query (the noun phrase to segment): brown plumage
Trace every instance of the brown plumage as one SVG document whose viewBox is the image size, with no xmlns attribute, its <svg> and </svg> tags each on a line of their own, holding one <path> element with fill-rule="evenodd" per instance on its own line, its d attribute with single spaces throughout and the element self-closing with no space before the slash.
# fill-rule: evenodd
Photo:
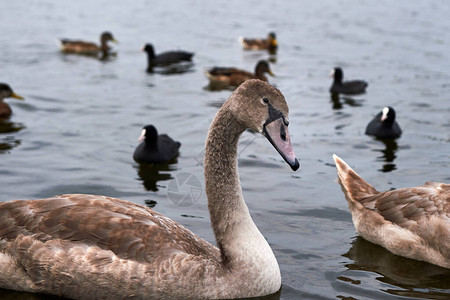
<svg viewBox="0 0 450 300">
<path fill-rule="evenodd" d="M 176 222 L 148 208 L 123 200 L 102 196 L 74 194 L 39 200 L 22 200 L 0 203 L 0 287 L 31 292 L 40 292 L 81 299 L 201 299 L 251 297 L 276 293 L 281 287 L 280 271 L 275 257 L 269 245 L 252 220 L 242 196 L 237 167 L 237 143 L 240 135 L 247 127 L 266 136 L 286 161 L 294 170 L 298 168 L 298 162 L 292 149 L 287 128 L 288 108 L 282 93 L 263 81 L 251 80 L 240 86 L 224 104 L 215 117 L 208 134 L 205 152 L 205 168 L 206 190 L 212 226 L 217 240 L 218 248 L 212 245 Z"/>
<path fill-rule="evenodd" d="M 20 96 L 15 93 L 14 92 L 8 84 L 4 83 L 0 83 L 0 118 L 7 118 L 11 116 L 12 112 L 12 110 L 9 105 L 5 102 L 4 101 L 5 98 L 7 98 L 11 97 L 16 99 L 23 100 L 24 98 Z"/>
<path fill-rule="evenodd" d="M 61 45 L 61 52 L 71 54 L 76 54 L 91 55 L 96 56 L 101 53 L 103 56 L 107 55 L 110 48 L 107 44 L 110 41 L 117 43 L 113 36 L 111 32 L 103 32 L 100 37 L 100 46 L 95 43 L 78 40 L 60 39 Z"/>
<path fill-rule="evenodd" d="M 256 65 L 254 74 L 250 72 L 236 68 L 232 67 L 215 67 L 211 69 L 205 71 L 205 75 L 207 76 L 210 81 L 210 85 L 214 85 L 228 87 L 237 87 L 245 81 L 251 79 L 259 79 L 265 81 L 269 81 L 265 75 L 267 73 L 272 76 L 275 76 L 270 69 L 268 62 L 264 60 L 260 60 Z"/>
<path fill-rule="evenodd" d="M 340 185 L 348 202 L 354 225 L 358 233 L 367 240 L 384 247 L 393 253 L 402 256 L 435 264 L 450 269 L 450 184 L 430 182 L 418 187 L 404 188 L 383 192 L 378 191 L 365 181 L 340 158 L 334 155 Z"/>
<path fill-rule="evenodd" d="M 240 37 L 239 40 L 245 50 L 263 50 L 276 51 L 278 45 L 275 33 L 271 32 L 266 39 L 262 39 L 246 38 Z"/>
</svg>

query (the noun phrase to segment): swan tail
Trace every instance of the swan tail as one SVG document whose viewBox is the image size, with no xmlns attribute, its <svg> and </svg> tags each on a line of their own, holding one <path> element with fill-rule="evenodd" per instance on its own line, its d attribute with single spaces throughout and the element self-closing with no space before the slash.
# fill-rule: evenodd
<svg viewBox="0 0 450 300">
<path fill-rule="evenodd" d="M 379 193 L 373 186 L 368 183 L 361 177 L 344 161 L 335 154 L 333 154 L 333 158 L 335 162 L 337 171 L 338 181 L 344 193 L 347 200 L 351 202 L 359 201 L 368 197 Z"/>
</svg>

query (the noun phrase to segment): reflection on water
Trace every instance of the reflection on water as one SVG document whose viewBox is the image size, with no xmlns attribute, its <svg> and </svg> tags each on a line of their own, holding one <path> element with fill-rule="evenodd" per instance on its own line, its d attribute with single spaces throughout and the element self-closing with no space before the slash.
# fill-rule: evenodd
<svg viewBox="0 0 450 300">
<path fill-rule="evenodd" d="M 195 63 L 191 62 L 180 62 L 180 63 L 164 66 L 148 67 L 146 71 L 150 74 L 155 73 L 164 75 L 168 75 L 181 74 L 195 71 L 193 67 Z"/>
<path fill-rule="evenodd" d="M 222 100 L 218 100 L 214 101 L 208 101 L 207 104 L 208 106 L 217 108 L 221 108 L 221 107 L 224 103 L 226 101 Z"/>
<path fill-rule="evenodd" d="M 62 299 L 60 300 L 67 299 L 68 298 L 64 298 L 52 295 L 40 294 L 30 293 L 15 291 L 10 290 L 0 289 L 0 299 L 5 300 L 19 300 L 17 299 L 24 300 L 55 300 Z"/>
<path fill-rule="evenodd" d="M 177 159 L 175 159 L 168 164 L 150 164 L 142 163 L 134 166 L 137 170 L 139 178 L 141 179 L 144 186 L 147 191 L 158 191 L 158 187 L 157 182 L 160 181 L 164 181 L 168 180 L 173 179 L 170 172 L 176 170 L 176 166 L 170 166 L 177 163 Z"/>
<path fill-rule="evenodd" d="M 22 300 L 49 300 L 68 299 L 61 297 L 52 295 L 40 294 L 22 292 L 14 291 L 10 290 L 0 289 L 0 299 L 5 300 L 10 300 L 8 299 L 15 300 L 19 299 Z M 247 300 L 279 300 L 281 295 L 281 288 L 279 291 L 273 294 L 265 296 L 260 297 L 244 298 L 239 298 L 243 300 L 249 299 Z"/>
<path fill-rule="evenodd" d="M 109 52 L 105 53 L 102 53 L 98 59 L 103 62 L 111 61 L 115 58 L 117 57 L 117 52 Z"/>
<path fill-rule="evenodd" d="M 281 290 L 283 289 L 280 289 L 280 290 L 273 294 L 265 296 L 258 297 L 244 298 L 239 298 L 245 300 L 247 299 L 250 300 L 279 300 L 281 295 Z"/>
<path fill-rule="evenodd" d="M 350 97 L 346 96 L 343 96 L 337 93 L 330 93 L 330 97 L 333 109 L 338 110 L 343 108 L 343 104 L 345 104 L 352 107 L 358 107 L 362 106 L 362 102 L 363 100 L 354 99 Z"/>
<path fill-rule="evenodd" d="M 63 62 L 70 63 L 72 63 L 79 60 L 80 58 L 84 58 L 101 61 L 102 62 L 107 62 L 112 61 L 117 58 L 117 54 L 118 53 L 114 52 L 103 54 L 90 54 L 70 53 L 61 53 L 63 52 L 59 53 L 61 54 L 60 56 Z"/>
<path fill-rule="evenodd" d="M 209 91 L 219 91 L 226 90 L 233 91 L 237 88 L 233 86 L 232 86 L 219 82 L 214 81 L 214 82 L 209 81 L 208 85 L 207 85 L 202 89 Z"/>
<path fill-rule="evenodd" d="M 379 171 L 385 172 L 390 172 L 397 169 L 396 165 L 394 161 L 397 157 L 396 153 L 398 149 L 398 145 L 396 141 L 397 140 L 390 139 L 392 140 L 378 140 L 380 141 L 385 145 L 385 149 L 374 149 L 374 151 L 380 152 L 384 155 L 378 157 L 376 161 L 381 161 L 385 162 L 382 167 Z"/>
<path fill-rule="evenodd" d="M 18 123 L 12 122 L 6 119 L 2 120 L 0 120 L 0 134 L 7 133 L 17 132 L 25 128 L 25 125 L 21 123 Z"/>
<path fill-rule="evenodd" d="M 21 144 L 21 140 L 15 139 L 15 138 L 11 136 L 7 136 L 6 138 L 0 139 L 0 154 L 2 153 L 6 153 L 13 148 Z"/>
<path fill-rule="evenodd" d="M 157 204 L 157 201 L 149 199 L 145 200 L 144 201 L 145 205 L 150 208 L 154 208 Z"/>
<path fill-rule="evenodd" d="M 354 261 L 355 262 L 344 265 L 350 270 L 369 272 L 380 274 L 375 278 L 382 283 L 391 285 L 387 290 L 385 285 L 382 285 L 382 289 L 387 293 L 399 296 L 413 297 L 433 299 L 448 299 L 448 293 L 438 289 L 448 289 L 450 284 L 450 270 L 424 262 L 413 260 L 395 255 L 381 247 L 365 240 L 359 236 L 353 241 L 352 246 L 348 252 L 342 255 Z M 355 278 L 359 273 L 354 273 L 348 274 L 344 273 L 336 279 L 357 284 L 368 278 L 362 274 L 363 278 Z"/>
<path fill-rule="evenodd" d="M 272 63 L 276 63 L 277 61 L 276 50 L 272 50 L 268 52 L 270 53 L 268 54 L 270 54 L 267 60 Z"/>
<path fill-rule="evenodd" d="M 12 122 L 7 119 L 2 119 L 4 120 L 0 120 L 0 134 L 17 132 L 25 128 L 25 124 Z M 17 139 L 13 136 L 9 136 L 8 134 L 8 136 L 0 138 L 0 154 L 2 153 L 6 153 L 13 148 L 21 144 L 21 139 Z"/>
</svg>

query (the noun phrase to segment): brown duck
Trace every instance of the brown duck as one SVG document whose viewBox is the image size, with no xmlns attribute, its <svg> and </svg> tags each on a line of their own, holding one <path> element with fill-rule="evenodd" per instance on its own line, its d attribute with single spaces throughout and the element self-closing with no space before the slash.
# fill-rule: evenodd
<svg viewBox="0 0 450 300">
<path fill-rule="evenodd" d="M 5 102 L 4 101 L 5 98 L 11 97 L 16 99 L 23 100 L 24 98 L 14 93 L 10 86 L 8 84 L 4 83 L 0 83 L 0 118 L 6 118 L 8 117 L 12 114 L 12 110 L 9 105 Z"/>
<path fill-rule="evenodd" d="M 271 31 L 266 39 L 262 39 L 246 38 L 240 37 L 239 40 L 245 50 L 265 50 L 274 51 L 277 49 L 278 45 L 275 33 Z"/>
<path fill-rule="evenodd" d="M 272 76 L 275 76 L 270 69 L 268 62 L 264 60 L 260 60 L 256 65 L 254 74 L 247 71 L 232 67 L 215 67 L 204 72 L 210 81 L 211 85 L 237 87 L 245 81 L 249 79 L 259 79 L 267 82 L 268 80 L 264 73 L 267 73 Z"/>
<path fill-rule="evenodd" d="M 110 47 L 106 44 L 110 41 L 116 43 L 117 43 L 111 32 L 103 32 L 100 37 L 100 46 L 92 42 L 88 42 L 79 40 L 61 39 L 61 52 L 71 54 L 76 54 L 91 55 L 96 56 L 101 53 L 104 56 L 108 54 Z"/>
</svg>

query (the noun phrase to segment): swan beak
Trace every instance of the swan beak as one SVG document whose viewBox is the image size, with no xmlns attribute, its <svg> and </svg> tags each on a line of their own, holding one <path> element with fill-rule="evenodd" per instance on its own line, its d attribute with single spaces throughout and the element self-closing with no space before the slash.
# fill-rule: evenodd
<svg viewBox="0 0 450 300">
<path fill-rule="evenodd" d="M 16 99 L 22 100 L 25 99 L 21 96 L 13 92 L 12 91 L 11 97 L 12 97 Z"/>
<path fill-rule="evenodd" d="M 271 143 L 287 163 L 288 163 L 294 172 L 296 170 L 300 167 L 299 162 L 296 157 L 294 151 L 292 147 L 288 130 L 287 125 L 283 117 L 281 117 L 269 123 L 264 125 L 263 134 Z"/>
<path fill-rule="evenodd" d="M 137 141 L 140 142 L 142 142 L 145 138 L 146 131 L 144 128 L 141 132 L 141 134 Z"/>
</svg>

